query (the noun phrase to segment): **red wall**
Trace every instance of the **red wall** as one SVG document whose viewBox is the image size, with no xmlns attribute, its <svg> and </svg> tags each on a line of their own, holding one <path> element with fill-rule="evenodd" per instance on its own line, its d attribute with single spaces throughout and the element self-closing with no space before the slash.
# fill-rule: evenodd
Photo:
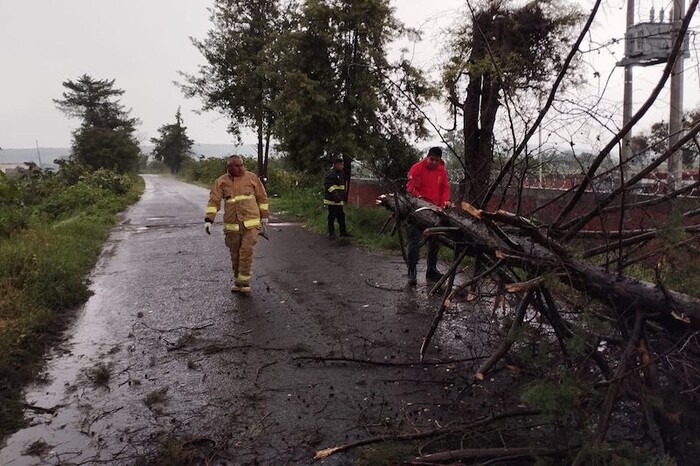
<svg viewBox="0 0 700 466">
<path fill-rule="evenodd" d="M 544 223 L 551 223 L 559 214 L 571 195 L 562 189 L 525 188 L 523 192 L 520 209 L 520 213 L 528 213 L 540 208 L 535 214 L 528 217 Z M 659 219 L 665 219 L 669 213 L 669 204 L 665 203 L 640 209 L 628 210 L 623 223 L 625 229 L 634 229 L 658 227 Z M 352 205 L 367 206 L 374 206 L 378 196 L 391 191 L 374 180 L 358 180 L 352 179 L 350 186 L 348 203 Z M 573 211 L 566 220 L 579 218 L 597 206 L 597 199 L 603 199 L 606 193 L 598 193 L 586 192 Z M 591 230 L 618 230 L 620 219 L 620 212 L 613 212 L 592 220 L 584 229 Z M 515 213 L 517 209 L 517 195 L 509 193 L 506 197 L 503 206 L 499 207 L 498 203 L 502 199 L 498 194 L 488 206 L 492 210 L 499 208 Z M 674 206 L 680 212 L 700 208 L 700 197 L 683 197 L 674 201 Z M 656 197 L 648 194 L 629 194 L 626 200 L 626 204 L 646 201 Z M 697 217 L 687 219 L 686 224 L 697 223 Z M 611 205 L 620 205 L 618 201 Z M 456 193 L 455 186 L 451 192 Z"/>
</svg>

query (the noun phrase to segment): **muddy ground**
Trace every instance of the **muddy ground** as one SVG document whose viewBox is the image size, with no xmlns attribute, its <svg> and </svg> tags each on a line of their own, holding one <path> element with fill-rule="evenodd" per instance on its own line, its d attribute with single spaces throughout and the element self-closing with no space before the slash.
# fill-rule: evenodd
<svg viewBox="0 0 700 466">
<path fill-rule="evenodd" d="M 26 389 L 28 427 L 7 438 L 0 453 L 0 465 L 65 464 L 167 464 L 179 458 L 196 456 L 213 464 L 248 465 L 311 465 L 315 451 L 383 433 L 433 429 L 453 420 L 476 416 L 486 398 L 498 398 L 510 387 L 501 383 L 470 386 L 475 362 L 484 352 L 477 339 L 465 337 L 470 310 L 462 305 L 454 306 L 435 336 L 424 365 L 418 362 L 419 347 L 440 300 L 429 295 L 419 267 L 419 288 L 405 292 L 405 267 L 399 255 L 369 251 L 350 242 L 332 241 L 304 229 L 302 225 L 273 218 L 269 242 L 261 239 L 256 250 L 253 294 L 247 297 L 230 293 L 231 273 L 220 223 L 210 237 L 204 234 L 202 220 L 208 191 L 167 178 L 146 175 L 146 192 L 113 232 L 91 277 L 94 295 L 78 314 L 64 341 L 50 353 L 41 382 Z M 357 448 L 314 463 L 326 465 L 362 464 L 372 453 Z"/>
</svg>

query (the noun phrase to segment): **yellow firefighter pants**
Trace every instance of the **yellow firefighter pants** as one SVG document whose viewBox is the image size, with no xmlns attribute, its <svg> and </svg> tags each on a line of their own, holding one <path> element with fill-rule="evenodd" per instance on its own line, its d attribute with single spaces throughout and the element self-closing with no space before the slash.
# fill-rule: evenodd
<svg viewBox="0 0 700 466">
<path fill-rule="evenodd" d="M 249 285 L 251 279 L 254 248 L 257 242 L 259 232 L 259 228 L 252 228 L 248 229 L 242 228 L 237 232 L 225 232 L 225 245 L 229 248 L 234 277 L 237 285 Z"/>
</svg>

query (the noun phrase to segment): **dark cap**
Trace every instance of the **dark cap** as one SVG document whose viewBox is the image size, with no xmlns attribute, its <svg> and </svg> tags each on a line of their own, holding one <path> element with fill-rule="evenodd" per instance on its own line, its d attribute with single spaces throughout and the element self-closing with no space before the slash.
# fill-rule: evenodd
<svg viewBox="0 0 700 466">
<path fill-rule="evenodd" d="M 434 146 L 436 147 L 431 147 L 428 151 L 428 155 L 432 155 L 442 158 L 442 150 L 440 147 Z"/>
<path fill-rule="evenodd" d="M 344 158 L 343 160 L 342 156 L 335 156 L 337 157 L 333 157 L 332 160 L 333 164 L 340 163 L 344 163 Z"/>
</svg>

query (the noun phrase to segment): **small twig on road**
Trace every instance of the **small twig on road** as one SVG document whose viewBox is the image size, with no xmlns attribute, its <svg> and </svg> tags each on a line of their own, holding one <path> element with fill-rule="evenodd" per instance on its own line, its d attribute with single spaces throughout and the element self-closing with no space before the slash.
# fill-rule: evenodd
<svg viewBox="0 0 700 466">
<path fill-rule="evenodd" d="M 178 330 L 190 330 L 194 331 L 197 330 L 201 330 L 213 326 L 214 324 L 213 322 L 205 324 L 200 326 L 192 327 L 182 326 L 166 329 L 161 329 L 150 326 L 144 322 L 138 320 L 134 325 L 140 324 L 146 327 L 151 330 L 159 332 L 164 333 L 170 332 Z"/>
<path fill-rule="evenodd" d="M 276 364 L 279 362 L 277 361 L 273 361 L 273 362 L 265 364 L 259 367 L 256 372 L 255 378 L 253 383 L 257 386 L 257 382 L 261 371 L 265 368 Z"/>
<path fill-rule="evenodd" d="M 272 347 L 258 346 L 252 344 L 232 345 L 228 345 L 211 344 L 200 349 L 205 354 L 212 354 L 221 352 L 229 350 L 242 349 L 256 349 L 264 351 L 283 351 L 288 352 L 289 348 Z"/>
<path fill-rule="evenodd" d="M 59 404 L 54 406 L 50 408 L 46 408 L 26 403 L 22 403 L 22 407 L 27 410 L 33 411 L 37 413 L 55 415 L 57 410 L 67 405 L 63 404 Z"/>
<path fill-rule="evenodd" d="M 365 281 L 367 285 L 368 285 L 374 288 L 386 291 L 394 291 L 401 292 L 405 291 L 405 287 L 398 287 L 400 288 L 392 287 L 387 285 L 385 286 L 378 283 L 376 283 L 367 278 Z"/>
<path fill-rule="evenodd" d="M 330 402 L 330 398 L 328 398 L 323 406 L 319 409 L 315 411 L 314 410 L 314 414 L 318 414 L 325 410 L 328 406 Z"/>
<path fill-rule="evenodd" d="M 123 409 L 123 406 L 120 406 L 112 410 L 104 411 L 88 422 L 87 421 L 87 425 L 83 427 L 84 431 L 81 429 L 85 434 L 90 435 L 90 430 L 93 424 L 101 419 L 117 412 Z"/>
<path fill-rule="evenodd" d="M 263 432 L 266 427 L 264 424 L 264 420 L 272 414 L 273 413 L 267 413 L 257 421 L 253 424 L 251 425 L 249 430 L 248 431 L 248 435 L 252 435 L 256 436 Z"/>
<path fill-rule="evenodd" d="M 519 459 L 524 457 L 535 458 L 543 456 L 556 456 L 571 450 L 573 448 L 557 449 L 552 449 L 544 447 L 529 447 L 515 448 L 504 447 L 500 448 L 481 448 L 447 451 L 429 454 L 416 458 L 407 464 L 421 465 L 432 464 L 441 464 L 447 461 L 455 461 L 473 459 L 494 458 L 502 461 Z"/>
<path fill-rule="evenodd" d="M 459 359 L 430 362 L 398 362 L 376 361 L 356 358 L 336 357 L 308 356 L 300 356 L 291 359 L 295 361 L 304 360 L 323 362 L 346 362 L 362 364 L 385 366 L 424 366 L 433 365 L 433 366 L 476 361 L 486 358 L 479 356 Z"/>
</svg>

